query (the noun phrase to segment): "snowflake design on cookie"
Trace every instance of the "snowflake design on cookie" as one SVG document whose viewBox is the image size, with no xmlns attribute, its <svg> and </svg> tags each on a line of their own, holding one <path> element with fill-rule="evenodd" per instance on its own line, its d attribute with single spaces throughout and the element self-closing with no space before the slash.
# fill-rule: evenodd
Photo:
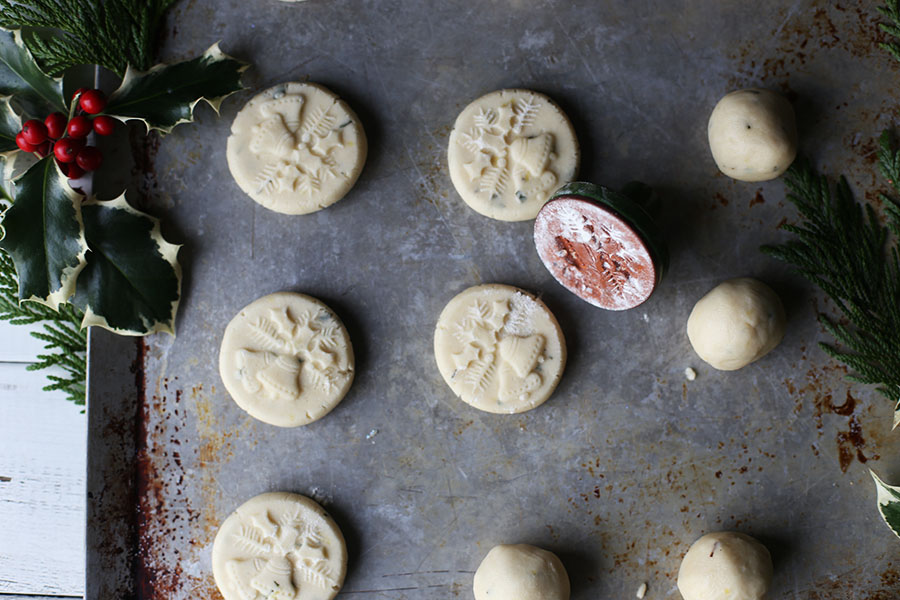
<svg viewBox="0 0 900 600">
<path fill-rule="evenodd" d="M 272 400 L 295 400 L 301 396 L 302 371 L 305 370 L 312 384 L 324 392 L 330 392 L 339 387 L 342 380 L 351 373 L 346 354 L 341 351 L 343 338 L 341 326 L 326 310 L 304 311 L 295 316 L 288 307 L 270 309 L 265 316 L 259 316 L 248 324 L 254 342 L 259 349 L 239 348 L 237 362 L 244 387 L 250 393 L 262 392 Z"/>
<path fill-rule="evenodd" d="M 474 394 L 482 394 L 497 382 L 501 401 L 523 400 L 540 387 L 542 381 L 540 375 L 535 372 L 542 358 L 545 342 L 543 335 L 529 334 L 530 324 L 534 301 L 520 293 L 509 300 L 496 300 L 489 303 L 477 298 L 468 307 L 464 316 L 452 330 L 454 336 L 464 347 L 451 357 L 456 369 L 454 376 Z"/>
<path fill-rule="evenodd" d="M 274 520 L 268 511 L 262 510 L 242 519 L 238 530 L 231 535 L 234 545 L 245 557 L 229 560 L 225 566 L 230 582 L 242 600 L 293 600 L 298 597 L 303 586 L 311 586 L 328 591 L 336 589 L 339 583 L 329 563 L 328 551 L 319 527 L 314 521 L 316 515 L 305 515 L 303 508 L 297 505 Z"/>
<path fill-rule="evenodd" d="M 472 192 L 482 200 L 503 203 L 505 196 L 512 195 L 520 204 L 534 198 L 546 199 L 559 181 L 551 166 L 555 156 L 554 136 L 547 132 L 526 136 L 522 132 L 535 122 L 544 105 L 532 94 L 524 97 L 515 97 L 496 108 L 479 108 L 473 119 L 473 126 L 467 131 L 460 133 L 458 142 L 472 154 L 472 160 L 462 164 L 474 187 Z"/>
<path fill-rule="evenodd" d="M 304 94 L 284 93 L 279 96 L 267 100 L 259 107 L 263 120 L 252 128 L 249 150 L 266 163 L 254 181 L 256 193 L 266 197 L 278 192 L 300 192 L 310 197 L 319 192 L 326 181 L 344 176 L 333 155 L 334 151 L 344 146 L 336 115 L 331 113 L 334 103 L 325 108 L 320 106 L 306 114 Z"/>
</svg>

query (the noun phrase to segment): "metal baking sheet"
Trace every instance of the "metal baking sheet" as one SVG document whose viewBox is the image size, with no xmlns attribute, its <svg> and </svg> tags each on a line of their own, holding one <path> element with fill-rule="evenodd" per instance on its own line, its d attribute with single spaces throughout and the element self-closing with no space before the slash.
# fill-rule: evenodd
<svg viewBox="0 0 900 600">
<path fill-rule="evenodd" d="M 161 334 L 136 343 L 96 331 L 91 333 L 91 455 L 88 598 L 219 598 L 211 574 L 210 549 L 219 522 L 254 494 L 281 489 L 311 495 L 329 510 L 347 537 L 351 562 L 342 595 L 394 599 L 469 597 L 473 570 L 495 543 L 530 542 L 558 553 L 570 574 L 574 598 L 629 597 L 646 581 L 649 598 L 679 598 L 674 581 L 681 556 L 692 541 L 709 530 L 738 530 L 757 536 L 772 550 L 776 570 L 771 598 L 862 599 L 894 598 L 900 588 L 896 538 L 879 519 L 867 467 L 896 480 L 900 474 L 897 436 L 890 435 L 891 405 L 869 388 L 850 385 L 815 343 L 826 338 L 814 315 L 830 306 L 808 284 L 758 252 L 758 245 L 786 239 L 776 226 L 795 217 L 780 182 L 740 184 L 718 174 L 706 144 L 706 118 L 719 97 L 737 87 L 764 86 L 785 92 L 797 108 L 803 152 L 830 174 L 845 173 L 860 194 L 878 189 L 873 139 L 897 118 L 898 67 L 877 47 L 877 15 L 867 3 L 769 0 L 741 3 L 704 0 L 658 2 L 543 0 L 312 0 L 300 3 L 187 0 L 174 6 L 163 47 L 166 60 L 193 58 L 218 39 L 227 52 L 254 63 L 245 80 L 251 89 L 224 102 L 220 117 L 200 108 L 198 122 L 142 149 L 140 185 L 170 240 L 183 243 L 184 293 L 175 339 Z M 664 201 L 659 220 L 671 246 L 671 271 L 647 304 L 621 314 L 593 308 L 559 286 L 542 267 L 531 241 L 531 223 L 504 223 L 480 217 L 457 198 L 445 169 L 447 137 L 456 115 L 472 98 L 501 87 L 527 87 L 551 95 L 573 119 L 583 151 L 581 178 L 616 187 L 635 179 L 654 185 Z M 255 91 L 290 79 L 320 82 L 341 94 L 360 115 L 371 145 L 367 165 L 351 195 L 312 216 L 288 217 L 265 210 L 243 195 L 229 175 L 223 150 L 233 115 Z M 236 407 L 222 387 L 216 370 L 219 339 L 230 317 L 255 298 L 279 290 L 301 291 L 326 301 L 348 326 L 358 358 L 356 383 L 331 415 L 307 427 L 283 430 L 255 421 Z M 499 416 L 478 412 L 454 398 L 437 371 L 431 351 L 434 322 L 447 300 L 468 286 L 487 282 L 508 283 L 539 293 L 561 322 L 571 356 L 561 384 L 547 404 L 523 415 Z M 735 276 L 758 276 L 779 291 L 790 315 L 787 336 L 772 354 L 739 372 L 717 373 L 694 356 L 683 330 L 692 304 L 718 281 Z M 696 381 L 685 380 L 685 367 L 697 369 Z"/>
</svg>

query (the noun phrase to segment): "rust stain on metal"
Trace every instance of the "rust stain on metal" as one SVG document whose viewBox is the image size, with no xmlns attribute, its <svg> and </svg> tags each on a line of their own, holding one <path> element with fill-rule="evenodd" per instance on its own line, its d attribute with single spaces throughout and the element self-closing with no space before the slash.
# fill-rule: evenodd
<svg viewBox="0 0 900 600">
<path fill-rule="evenodd" d="M 751 199 L 749 203 L 749 207 L 751 208 L 756 205 L 765 203 L 765 199 L 762 193 L 762 188 L 758 188 L 753 199 Z"/>
<path fill-rule="evenodd" d="M 879 460 L 879 455 L 873 452 L 866 453 L 868 445 L 859 420 L 859 413 L 857 409 L 857 400 L 848 388 L 845 392 L 845 399 L 839 404 L 834 401 L 834 389 L 839 386 L 843 387 L 847 386 L 843 378 L 848 372 L 846 366 L 835 364 L 818 368 L 814 367 L 807 371 L 804 385 L 798 387 L 792 379 L 785 379 L 784 383 L 795 404 L 794 412 L 800 414 L 806 401 L 811 400 L 813 404 L 813 419 L 820 436 L 824 434 L 824 416 L 829 414 L 847 417 L 846 430 L 838 430 L 835 434 L 840 471 L 846 472 L 854 459 L 861 463 L 865 463 L 869 460 Z M 811 446 L 815 456 L 819 455 L 818 448 Z"/>
</svg>

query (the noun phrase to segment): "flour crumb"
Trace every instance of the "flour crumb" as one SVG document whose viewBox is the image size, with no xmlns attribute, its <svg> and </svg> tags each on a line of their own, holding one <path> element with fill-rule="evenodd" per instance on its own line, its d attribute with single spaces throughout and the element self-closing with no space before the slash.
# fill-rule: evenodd
<svg viewBox="0 0 900 600">
<path fill-rule="evenodd" d="M 647 584 L 648 583 L 644 582 L 639 587 L 636 593 L 636 598 L 640 599 L 641 600 L 645 597 L 647 590 Z"/>
<path fill-rule="evenodd" d="M 647 313 L 643 313 L 642 318 L 644 322 L 649 323 L 649 316 Z"/>
<path fill-rule="evenodd" d="M 689 367 L 685 369 L 684 374 L 685 378 L 689 381 L 693 381 L 697 378 L 697 373 L 693 368 Z"/>
<path fill-rule="evenodd" d="M 325 490 L 317 486 L 311 489 L 309 493 L 309 497 L 319 504 L 324 506 L 330 503 L 330 498 Z"/>
<path fill-rule="evenodd" d="M 373 440 L 373 438 L 380 432 L 376 429 L 371 429 L 369 433 L 366 436 L 366 440 Z M 375 441 L 371 442 L 374 443 L 374 442 Z"/>
</svg>

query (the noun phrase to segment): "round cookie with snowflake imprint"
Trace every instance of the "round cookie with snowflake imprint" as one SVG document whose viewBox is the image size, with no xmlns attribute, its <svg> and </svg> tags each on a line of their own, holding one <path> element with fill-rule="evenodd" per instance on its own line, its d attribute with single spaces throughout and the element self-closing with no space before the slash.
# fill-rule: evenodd
<svg viewBox="0 0 900 600">
<path fill-rule="evenodd" d="M 239 187 L 256 202 L 274 211 L 287 214 L 306 214 L 327 207 L 344 197 L 353 186 L 362 170 L 367 154 L 367 143 L 364 131 L 356 115 L 346 103 L 325 87 L 312 83 L 285 83 L 267 89 L 250 100 L 235 117 L 227 143 L 226 155 L 229 168 Z"/>
<path fill-rule="evenodd" d="M 479 98 L 467 106 L 457 118 L 449 140 L 448 157 L 450 176 L 455 188 L 464 201 L 479 214 L 503 221 L 531 220 L 557 187 L 575 178 L 580 156 L 575 132 L 568 118 L 550 98 L 533 91 L 518 89 L 507 89 L 493 92 Z"/>
<path fill-rule="evenodd" d="M 351 385 L 354 374 L 354 357 L 349 337 L 338 317 L 325 305 L 317 299 L 297 293 L 280 292 L 260 298 L 242 309 L 226 327 L 219 352 L 219 371 L 226 388 L 237 404 L 255 418 L 275 426 L 290 427 L 308 424 L 326 415 L 341 401 Z"/>
<path fill-rule="evenodd" d="M 212 551 L 212 564 L 214 579 L 225 600 L 330 600 L 335 597 L 342 586 L 346 571 L 347 551 L 341 531 L 330 517 L 317 503 L 301 495 L 282 492 L 261 494 L 244 503 L 223 522 L 214 540 Z"/>
<path fill-rule="evenodd" d="M 443 310 L 437 322 L 434 340 L 435 357 L 441 374 L 454 393 L 467 403 L 483 411 L 505 414 L 523 412 L 537 407 L 548 399 L 556 387 L 565 366 L 566 352 L 564 337 L 555 317 L 542 302 L 527 292 L 508 285 L 486 284 L 467 289 L 452 299 Z"/>
</svg>

